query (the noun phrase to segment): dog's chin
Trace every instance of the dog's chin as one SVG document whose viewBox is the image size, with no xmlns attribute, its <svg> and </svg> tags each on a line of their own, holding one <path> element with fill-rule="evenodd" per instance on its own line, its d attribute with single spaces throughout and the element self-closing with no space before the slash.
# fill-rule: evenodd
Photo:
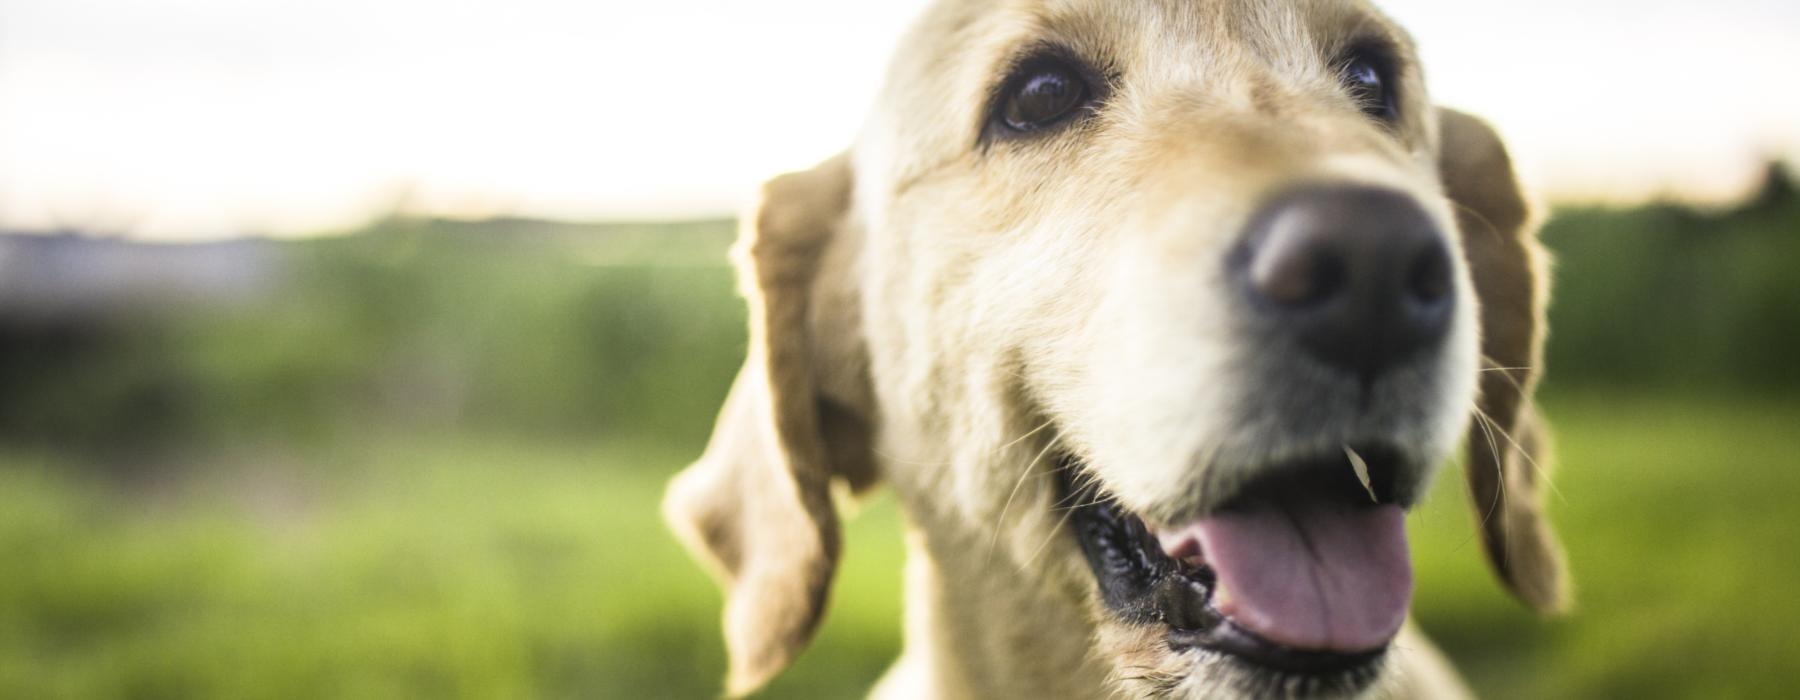
<svg viewBox="0 0 1800 700">
<path fill-rule="evenodd" d="M 1265 467 L 1219 506 L 1177 523 L 1150 522 L 1122 506 L 1076 458 L 1065 457 L 1063 496 L 1074 507 L 1070 520 L 1095 581 L 1106 627 L 1128 636 L 1129 658 L 1114 663 L 1126 685 L 1153 696 L 1213 696 L 1222 691 L 1249 697 L 1342 697 L 1359 695 L 1375 686 L 1386 673 L 1388 650 L 1405 617 L 1411 594 L 1411 574 L 1404 535 L 1403 508 L 1410 504 L 1412 488 L 1396 488 L 1391 475 L 1416 472 L 1397 449 L 1373 443 L 1349 451 Z"/>
</svg>

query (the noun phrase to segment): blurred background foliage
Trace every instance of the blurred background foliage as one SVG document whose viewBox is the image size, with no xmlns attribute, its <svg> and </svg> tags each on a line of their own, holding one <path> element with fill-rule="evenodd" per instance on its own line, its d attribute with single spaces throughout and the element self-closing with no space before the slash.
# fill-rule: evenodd
<svg viewBox="0 0 1800 700">
<path fill-rule="evenodd" d="M 719 596 L 655 518 L 662 482 L 698 452 L 745 347 L 744 312 L 724 257 L 732 222 L 589 225 L 510 219 L 464 222 L 389 218 L 352 233 L 302 240 L 153 247 L 70 233 L 0 236 L 0 697 L 709 697 L 720 691 Z M 1800 515 L 1800 202 L 1786 172 L 1772 166 L 1764 191 L 1736 208 L 1562 208 L 1543 233 L 1558 259 L 1545 411 L 1558 428 L 1562 464 L 1553 501 L 1580 587 L 1581 608 L 1567 620 L 1538 621 L 1504 598 L 1483 568 L 1457 478 L 1449 475 L 1413 520 L 1419 570 L 1418 617 L 1489 697 L 1777 697 L 1800 685 L 1800 560 L 1793 556 Z M 900 517 L 880 494 L 849 527 L 846 561 L 823 636 L 769 697 L 857 697 L 899 649 Z"/>
<path fill-rule="evenodd" d="M 1542 232 L 1558 261 L 1548 360 L 1557 386 L 1569 388 L 1655 389 L 1709 392 L 1749 392 L 1770 396 L 1793 396 L 1800 387 L 1800 260 L 1800 202 L 1789 170 L 1770 164 L 1760 192 L 1738 207 L 1711 211 L 1666 204 L 1621 211 L 1597 208 L 1561 209 Z"/>
</svg>

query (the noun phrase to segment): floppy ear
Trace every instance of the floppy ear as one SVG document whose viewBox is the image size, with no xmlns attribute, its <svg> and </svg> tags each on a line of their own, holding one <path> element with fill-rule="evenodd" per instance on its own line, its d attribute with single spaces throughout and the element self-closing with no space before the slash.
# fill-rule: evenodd
<svg viewBox="0 0 1800 700">
<path fill-rule="evenodd" d="M 742 292 L 748 301 L 751 333 L 747 358 L 730 391 L 705 454 L 671 482 L 663 504 L 664 516 L 681 540 L 717 577 L 726 591 L 724 630 L 730 662 L 726 691 L 738 696 L 757 690 L 790 664 L 817 631 L 839 555 L 839 526 L 830 491 L 835 476 L 860 489 L 874 480 L 868 445 L 866 374 L 850 276 L 852 252 L 839 232 L 846 219 L 850 195 L 849 160 L 842 155 L 809 171 L 779 177 L 766 184 L 756 212 L 744 222 L 734 253 Z"/>
<path fill-rule="evenodd" d="M 1532 396 L 1541 373 L 1548 287 L 1547 256 L 1535 237 L 1536 224 L 1502 142 L 1491 127 L 1471 115 L 1439 109 L 1441 143 L 1439 168 L 1446 192 L 1457 208 L 1457 221 L 1479 299 L 1482 356 L 1477 414 L 1473 417 L 1467 449 L 1467 477 L 1487 557 L 1498 577 L 1516 597 L 1539 612 L 1557 612 L 1567 607 L 1569 590 L 1563 553 L 1544 510 L 1542 489 L 1551 461 L 1547 429 L 1535 411 Z"/>
</svg>

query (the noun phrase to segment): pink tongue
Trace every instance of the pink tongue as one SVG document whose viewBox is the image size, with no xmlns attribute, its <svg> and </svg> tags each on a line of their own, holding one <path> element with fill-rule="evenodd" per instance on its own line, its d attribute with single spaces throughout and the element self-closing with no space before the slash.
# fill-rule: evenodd
<svg viewBox="0 0 1800 700">
<path fill-rule="evenodd" d="M 1412 583 L 1403 512 L 1398 506 L 1358 507 L 1322 502 L 1277 505 L 1269 504 L 1207 517 L 1190 526 L 1189 532 L 1198 538 L 1204 558 L 1217 574 L 1223 591 L 1214 601 L 1220 612 L 1245 629 L 1267 640 L 1298 649 L 1358 652 L 1381 648 L 1397 634 L 1407 614 Z"/>
</svg>

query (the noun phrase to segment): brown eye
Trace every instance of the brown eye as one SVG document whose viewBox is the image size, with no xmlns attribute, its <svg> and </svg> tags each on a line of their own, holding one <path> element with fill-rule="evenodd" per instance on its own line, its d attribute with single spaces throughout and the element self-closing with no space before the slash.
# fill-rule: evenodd
<svg viewBox="0 0 1800 700">
<path fill-rule="evenodd" d="M 1382 62 L 1377 57 L 1361 52 L 1351 55 L 1343 64 L 1339 73 L 1340 79 L 1351 96 L 1359 105 L 1364 113 L 1375 119 L 1388 122 L 1394 121 L 1398 115 L 1395 97 L 1390 86 L 1389 75 Z"/>
<path fill-rule="evenodd" d="M 1058 123 L 1088 101 L 1089 89 L 1086 82 L 1077 71 L 1060 64 L 1030 66 L 1011 81 L 1001 115 L 1005 127 L 1017 132 L 1030 132 Z"/>
</svg>

